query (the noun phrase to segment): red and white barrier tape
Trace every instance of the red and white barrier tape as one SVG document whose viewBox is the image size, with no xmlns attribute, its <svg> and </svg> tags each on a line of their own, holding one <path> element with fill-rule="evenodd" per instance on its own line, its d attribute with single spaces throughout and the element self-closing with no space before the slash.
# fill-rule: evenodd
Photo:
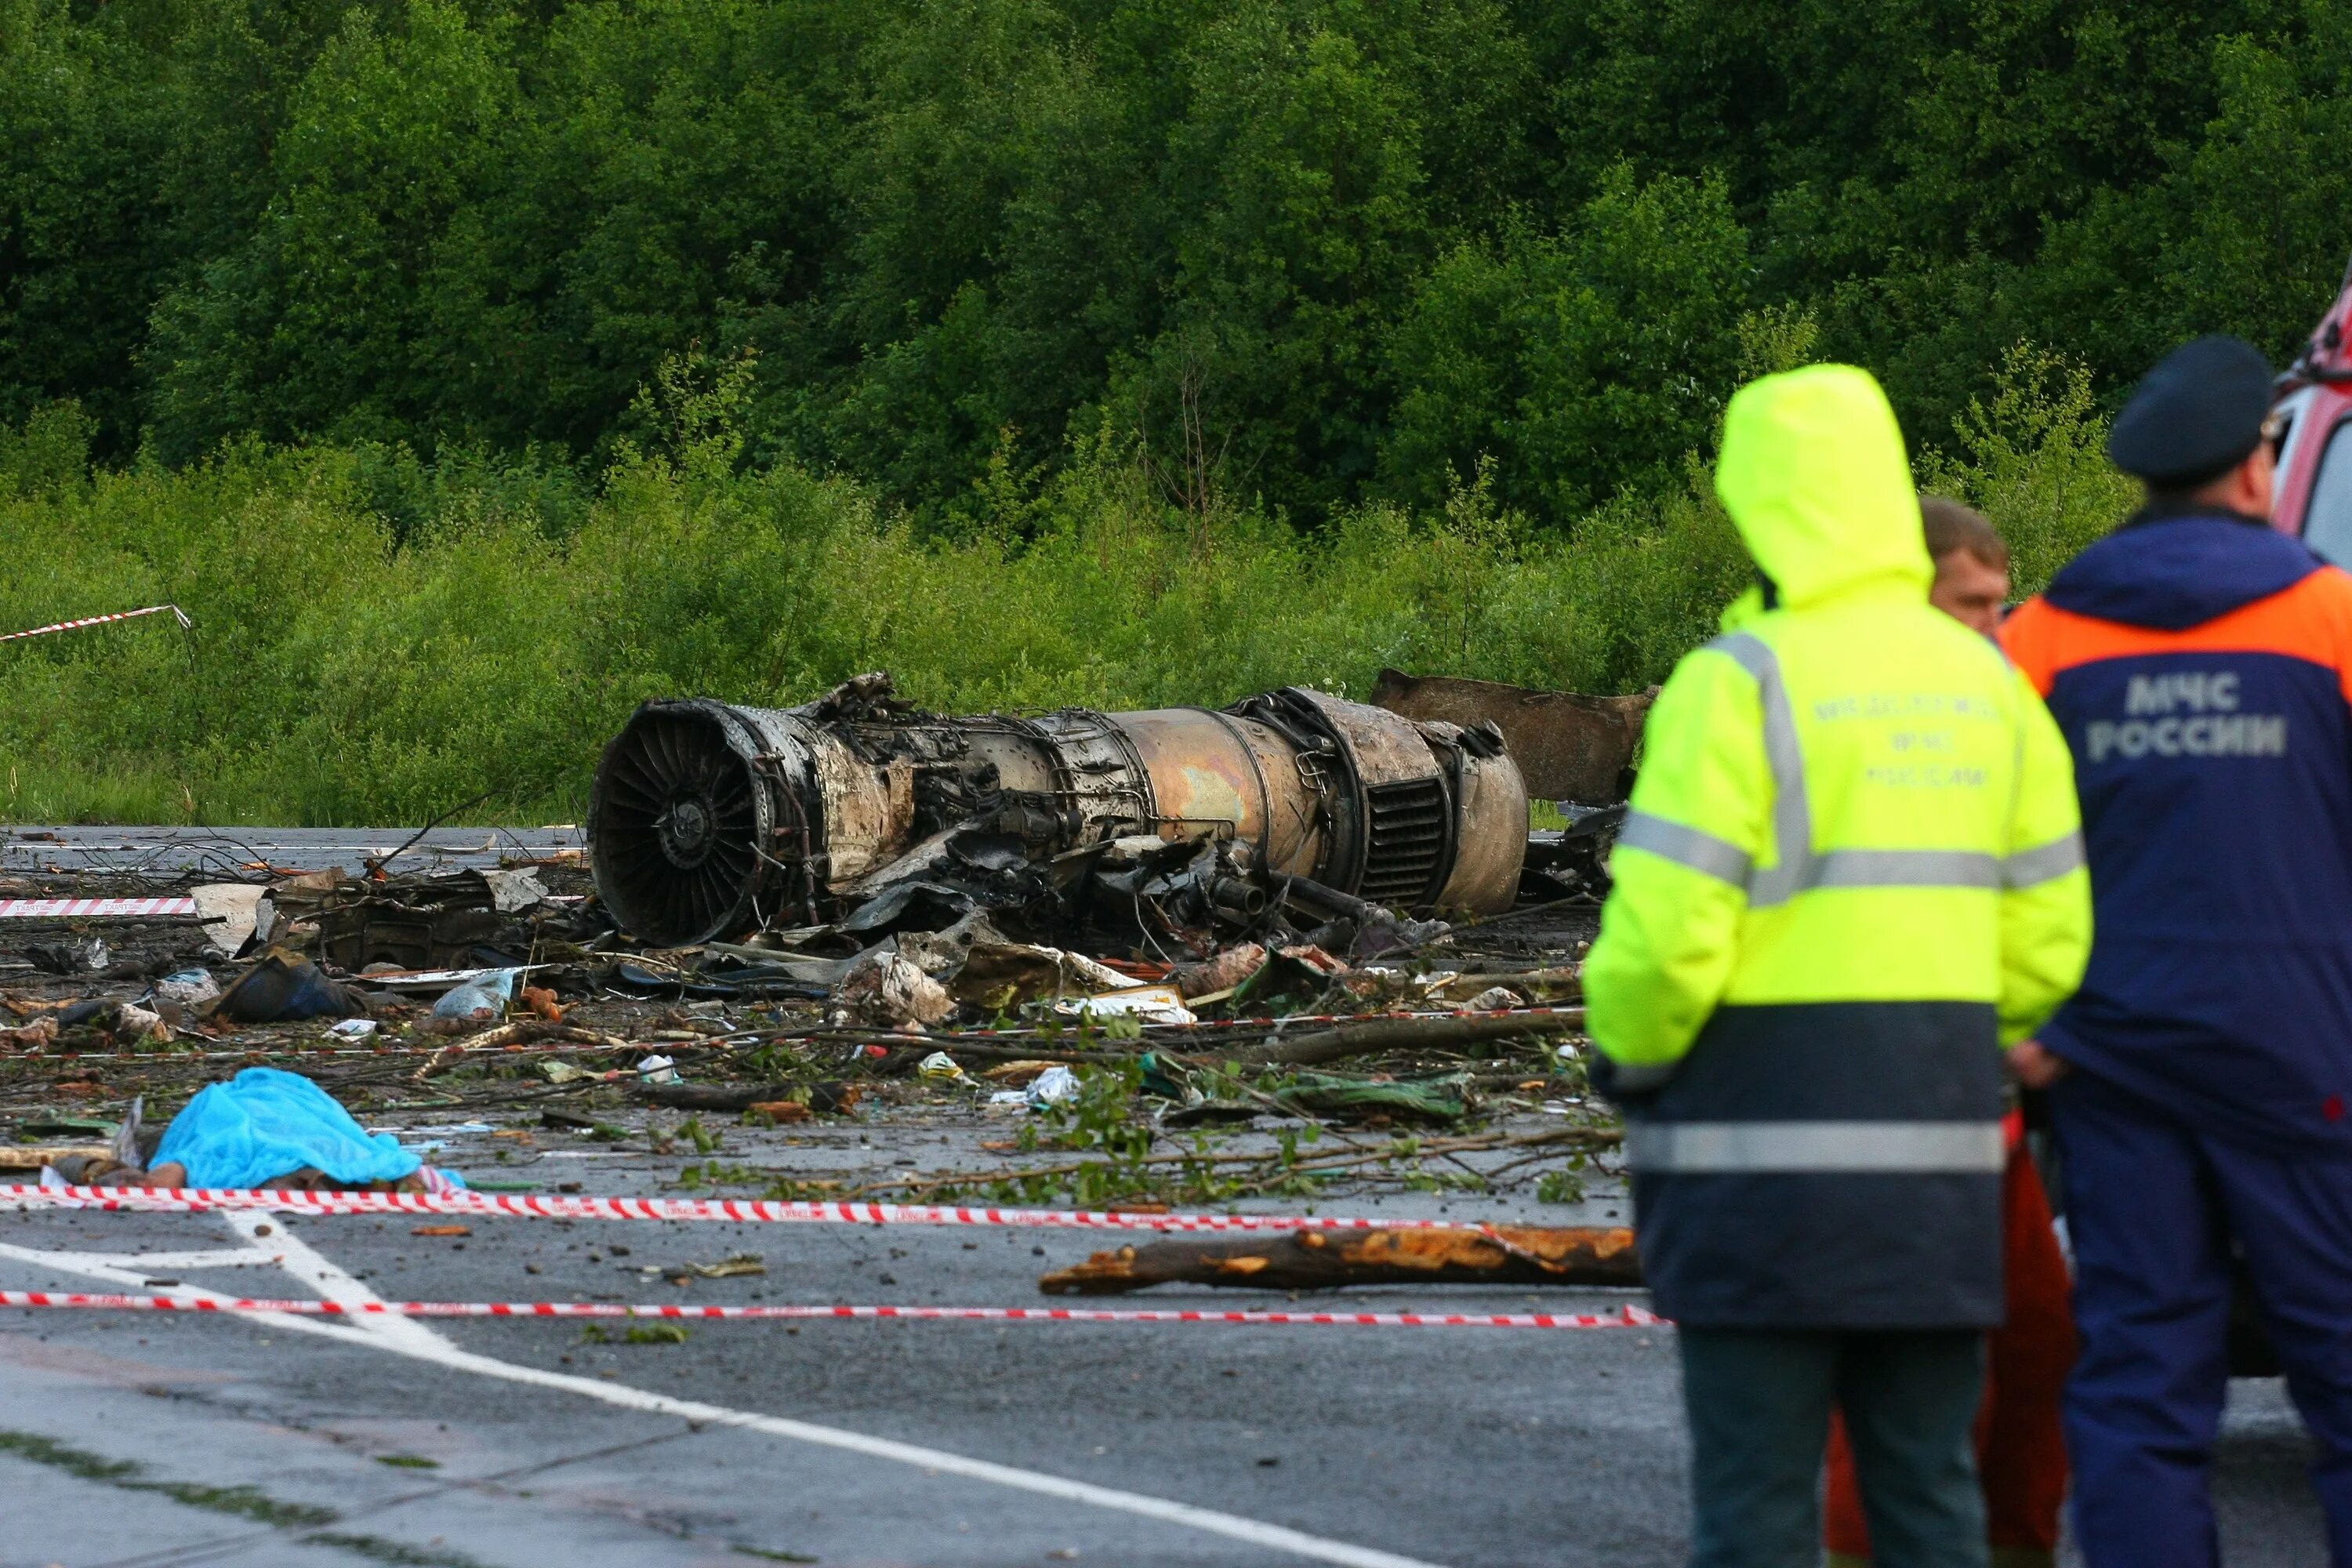
<svg viewBox="0 0 2352 1568">
<path fill-rule="evenodd" d="M 194 624 L 185 613 L 173 604 L 163 604 L 128 611 L 68 620 L 22 631 L 0 635 L 0 642 L 31 637 L 128 620 L 158 614 L 170 613 L 184 629 L 192 629 Z"/>
<path fill-rule="evenodd" d="M 441 1193 L 113 1187 L 19 1184 L 0 1185 L 0 1207 L 47 1207 L 102 1211 L 165 1212 L 268 1211 L 319 1215 L 425 1215 L 451 1216 L 746 1223 L 957 1226 L 1059 1229 L 1239 1232 L 1340 1231 L 1381 1228 L 1478 1229 L 1477 1222 L 1343 1216 L 984 1208 L 871 1203 L 521 1194 L 462 1191 Z"/>
<path fill-rule="evenodd" d="M 448 1042 L 421 1043 L 390 1040 L 363 1047 L 327 1047 L 298 1040 L 268 1042 L 238 1048 L 174 1053 L 174 1059 L 233 1059 L 261 1056 L 431 1056 L 447 1048 Z M 1466 1014 L 1425 1012 L 1304 1016 L 1286 1019 L 1205 1020 L 1192 1026 L 1146 1026 L 1150 1029 L 1207 1030 L 1244 1026 L 1360 1023 L 1396 1019 L 1462 1016 L 1489 1017 L 1578 1012 L 1576 1007 L 1529 1007 Z M 831 1035 L 749 1032 L 739 1036 L 706 1037 L 699 1041 L 629 1042 L 628 1049 L 674 1051 L 727 1047 L 749 1042 L 802 1046 L 840 1045 L 845 1042 Z M 898 1037 L 901 1046 L 925 1045 L 952 1053 L 960 1041 L 991 1044 L 1037 1038 L 1034 1031 L 979 1029 Z M 578 1041 L 512 1042 L 466 1056 L 498 1054 L 547 1055 L 583 1054 L 608 1048 Z M 153 1059 L 156 1052 L 84 1050 L 70 1047 L 41 1049 L 37 1054 L 44 1060 Z M 867 1042 L 870 1050 L 885 1052 L 879 1042 Z M 158 914 L 182 911 L 158 909 Z"/>
<path fill-rule="evenodd" d="M 154 897 L 151 898 L 16 899 L 0 900 L 0 919 L 19 918 L 122 917 L 145 916 L 194 916 L 199 911 L 193 897 Z"/>
<path fill-rule="evenodd" d="M 229 1313 L 254 1312 L 317 1317 L 615 1319 L 695 1321 L 758 1320 L 775 1321 L 878 1320 L 1105 1323 L 1188 1323 L 1240 1326 L 1307 1326 L 1566 1330 L 1671 1327 L 1670 1321 L 1630 1304 L 1612 1313 L 1453 1313 L 903 1306 L 609 1304 L 572 1302 L 335 1301 L 298 1299 L 220 1299 L 97 1293 L 0 1290 L 0 1307 Z"/>
</svg>

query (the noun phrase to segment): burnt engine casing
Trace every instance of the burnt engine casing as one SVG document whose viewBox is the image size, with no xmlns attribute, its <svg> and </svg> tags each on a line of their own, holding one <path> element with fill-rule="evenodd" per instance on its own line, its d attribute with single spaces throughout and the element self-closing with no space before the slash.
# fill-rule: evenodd
<svg viewBox="0 0 2352 1568">
<path fill-rule="evenodd" d="M 1120 713 L 1069 709 L 1035 717 L 926 715 L 892 700 L 887 676 L 864 676 L 806 707 L 774 710 L 700 700 L 646 701 L 605 749 L 593 785 L 589 836 L 600 896 L 622 927 L 655 944 L 693 943 L 751 927 L 825 921 L 916 875 L 947 846 L 1011 863 L 1048 864 L 1133 837 L 1222 841 L 1255 881 L 1300 875 L 1376 903 L 1416 912 L 1498 913 L 1515 898 L 1528 831 L 1526 788 L 1497 732 L 1411 720 L 1298 687 L 1252 697 L 1223 710 L 1185 708 Z"/>
</svg>

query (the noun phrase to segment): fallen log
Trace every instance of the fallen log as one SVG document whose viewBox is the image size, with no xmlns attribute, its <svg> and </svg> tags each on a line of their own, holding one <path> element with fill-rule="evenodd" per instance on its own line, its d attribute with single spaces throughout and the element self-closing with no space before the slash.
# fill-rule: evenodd
<svg viewBox="0 0 2352 1568">
<path fill-rule="evenodd" d="M 1626 1227 L 1497 1227 L 1375 1229 L 1347 1233 L 1290 1232 L 1266 1237 L 1171 1238 L 1094 1254 L 1083 1264 L 1043 1276 L 1038 1288 L 1045 1294 L 1115 1294 L 1172 1282 L 1297 1291 L 1355 1285 L 1475 1284 L 1627 1287 L 1643 1283 L 1633 1231 Z"/>
<path fill-rule="evenodd" d="M 1238 1057 L 1255 1063 L 1307 1066 L 1387 1049 L 1457 1046 L 1518 1036 L 1576 1033 L 1584 1026 L 1585 1010 L 1580 1007 L 1542 1013 L 1475 1014 L 1373 1019 L 1269 1042 L 1256 1048 L 1236 1051 Z"/>
</svg>

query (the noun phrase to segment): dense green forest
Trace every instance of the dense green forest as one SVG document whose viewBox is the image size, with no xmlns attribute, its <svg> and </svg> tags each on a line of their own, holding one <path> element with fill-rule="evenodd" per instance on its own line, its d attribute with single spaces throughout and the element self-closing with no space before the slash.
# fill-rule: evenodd
<svg viewBox="0 0 2352 1568">
<path fill-rule="evenodd" d="M 744 461 L 855 476 L 929 523 L 971 515 L 975 486 L 1059 465 L 1108 418 L 1179 500 L 1212 484 L 1313 522 L 1370 499 L 1434 506 L 1488 454 L 1498 499 L 1555 527 L 1701 448 L 1763 312 L 1794 308 L 1819 321 L 1819 353 L 1875 367 L 1913 431 L 1937 439 L 2019 341 L 2080 359 L 2109 394 L 2184 333 L 2231 329 L 2285 355 L 2352 249 L 2352 7 L 2308 0 L 0 0 L 0 423 L 70 397 L 96 420 L 100 455 L 184 464 L 232 437 L 400 444 L 426 458 L 457 446 L 601 463 L 646 427 L 638 395 L 667 353 L 747 363 Z"/>
<path fill-rule="evenodd" d="M 1601 689 L 1658 679 L 1745 574 L 1706 474 L 1721 405 L 1743 376 L 1820 358 L 1868 364 L 1895 395 L 1924 479 L 1978 501 L 2009 531 L 2030 584 L 2130 504 L 2098 455 L 2103 413 L 2158 352 L 2194 331 L 2242 331 L 2283 362 L 2336 289 L 2352 232 L 2352 6 L 2295 0 L 0 0 L 0 598 L 7 626 L 173 598 L 196 617 L 12 645 L 0 662 L 0 815 L 388 821 L 490 792 L 492 814 L 572 815 L 597 744 L 642 695 L 688 690 L 784 701 L 879 665 L 935 705 L 1214 701 L 1289 680 L 1360 692 L 1381 664 Z"/>
</svg>

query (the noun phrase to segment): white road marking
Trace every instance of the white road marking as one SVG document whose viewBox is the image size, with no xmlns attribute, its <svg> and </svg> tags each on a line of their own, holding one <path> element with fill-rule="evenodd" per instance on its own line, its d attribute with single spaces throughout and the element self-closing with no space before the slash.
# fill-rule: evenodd
<svg viewBox="0 0 2352 1568">
<path fill-rule="evenodd" d="M 336 1323 L 269 1313 L 239 1313 L 272 1328 L 317 1333 L 502 1381 L 572 1393 L 621 1407 L 711 1425 L 733 1426 L 1044 1496 L 1147 1518 L 1346 1568 L 1440 1568 L 1427 1562 L 1328 1539 L 1229 1513 L 799 1420 L 683 1399 L 614 1383 L 509 1363 L 461 1350 L 419 1320 L 386 1318 Z M 251 1241 L 256 1253 L 320 1291 L 321 1299 L 357 1302 L 382 1300 L 366 1286 L 291 1233 L 278 1215 L 238 1212 L 222 1215 Z M 122 1267 L 131 1255 L 47 1251 L 0 1243 L 0 1257 L 138 1288 L 152 1271 Z M 185 1286 L 173 1288 L 176 1294 L 229 1301 L 231 1295 Z"/>
<path fill-rule="evenodd" d="M 172 1271 L 268 1266 L 281 1261 L 275 1255 L 250 1247 L 201 1251 L 148 1253 L 76 1253 L 71 1256 L 110 1263 L 128 1269 L 143 1270 L 142 1278 L 152 1278 Z"/>
<path fill-rule="evenodd" d="M 61 1272 L 75 1273 L 139 1291 L 151 1275 L 143 1269 L 127 1269 L 114 1260 L 121 1255 L 89 1254 L 37 1249 L 0 1243 L 0 1257 Z M 371 1331 L 375 1324 L 348 1324 L 269 1313 L 238 1313 L 233 1315 L 266 1323 L 269 1327 L 373 1346 L 380 1342 Z M 223 1302 L 237 1299 L 231 1294 L 184 1285 L 173 1288 L 175 1295 Z"/>
</svg>

